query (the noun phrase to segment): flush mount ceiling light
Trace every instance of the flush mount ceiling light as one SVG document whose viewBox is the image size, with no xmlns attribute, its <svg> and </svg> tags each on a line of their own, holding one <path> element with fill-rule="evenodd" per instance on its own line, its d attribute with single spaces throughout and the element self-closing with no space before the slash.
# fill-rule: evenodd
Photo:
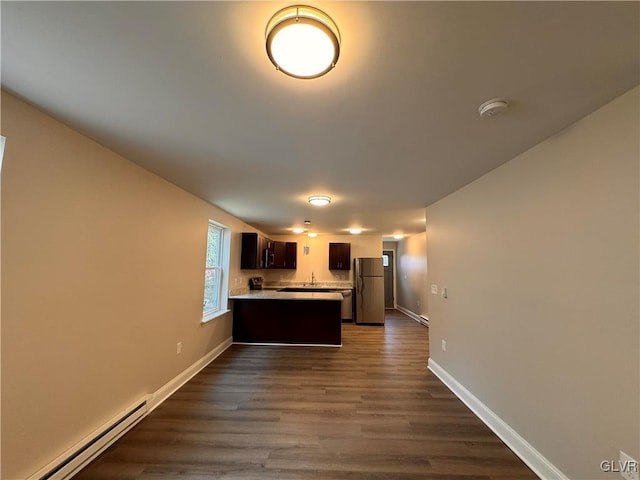
<svg viewBox="0 0 640 480">
<path fill-rule="evenodd" d="M 488 118 L 493 117 L 500 114 L 508 109 L 509 103 L 506 99 L 500 98 L 495 98 L 482 103 L 478 109 L 479 114 L 481 118 Z"/>
<path fill-rule="evenodd" d="M 308 201 L 311 205 L 318 206 L 325 206 L 331 203 L 331 197 L 330 197 L 326 195 L 315 195 L 308 197 Z"/>
<path fill-rule="evenodd" d="M 402 234 L 394 234 L 393 237 L 395 239 L 403 239 L 404 237 L 404 235 Z"/>
<path fill-rule="evenodd" d="M 292 230 L 294 234 L 299 234 L 304 233 L 305 229 L 303 228 L 293 228 Z"/>
<path fill-rule="evenodd" d="M 362 233 L 362 229 L 360 228 L 350 228 L 349 231 L 352 234 L 358 234 Z"/>
<path fill-rule="evenodd" d="M 317 237 L 318 234 L 313 232 L 311 232 L 307 234 L 308 236 L 308 237 L 312 238 Z"/>
<path fill-rule="evenodd" d="M 327 73 L 336 65 L 340 51 L 340 36 L 337 26 L 330 17 L 323 12 L 310 6 L 296 5 L 279 10 L 270 20 L 266 29 L 266 48 L 268 56 L 277 69 L 290 76 L 303 79 L 317 78 Z"/>
</svg>

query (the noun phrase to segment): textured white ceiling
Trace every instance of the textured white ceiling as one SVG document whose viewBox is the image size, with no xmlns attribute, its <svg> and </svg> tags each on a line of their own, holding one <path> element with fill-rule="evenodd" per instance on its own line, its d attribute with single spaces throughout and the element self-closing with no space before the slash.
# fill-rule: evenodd
<svg viewBox="0 0 640 480">
<path fill-rule="evenodd" d="M 577 120 L 640 82 L 639 2 L 312 2 L 335 19 L 344 42 L 338 66 L 326 76 L 315 80 L 295 80 L 275 71 L 264 51 L 264 27 L 271 16 L 287 2 L 2 2 L 2 86 L 122 155 L 268 233 L 281 233 L 309 218 L 318 232 L 341 233 L 351 226 L 362 226 L 367 233 L 424 232 L 424 207 L 463 186 Z M 508 97 L 512 105 L 507 114 L 488 120 L 478 118 L 477 106 L 495 96 Z M 314 192 L 333 195 L 331 206 L 320 209 L 309 206 L 305 198 Z"/>
</svg>

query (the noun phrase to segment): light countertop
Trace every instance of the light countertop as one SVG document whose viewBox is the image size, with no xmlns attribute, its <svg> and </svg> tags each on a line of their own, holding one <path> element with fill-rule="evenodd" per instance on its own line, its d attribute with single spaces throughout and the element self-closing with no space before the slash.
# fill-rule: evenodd
<svg viewBox="0 0 640 480">
<path fill-rule="evenodd" d="M 229 297 L 229 300 L 311 300 L 342 301 L 342 294 L 338 292 L 282 292 L 271 290 L 255 290 L 244 294 L 234 295 Z"/>
</svg>

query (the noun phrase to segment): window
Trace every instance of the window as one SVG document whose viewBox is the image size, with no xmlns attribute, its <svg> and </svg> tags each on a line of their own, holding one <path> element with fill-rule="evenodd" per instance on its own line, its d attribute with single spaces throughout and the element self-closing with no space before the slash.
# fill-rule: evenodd
<svg viewBox="0 0 640 480">
<path fill-rule="evenodd" d="M 3 160 L 4 152 L 6 137 L 0 135 L 0 174 L 2 170 L 2 164 Z"/>
<path fill-rule="evenodd" d="M 228 268 L 228 249 L 226 240 L 228 229 L 223 226 L 210 220 L 208 228 L 205 273 L 203 312 L 203 321 L 209 320 L 227 311 L 226 299 L 227 301 L 226 289 L 225 268 Z"/>
</svg>

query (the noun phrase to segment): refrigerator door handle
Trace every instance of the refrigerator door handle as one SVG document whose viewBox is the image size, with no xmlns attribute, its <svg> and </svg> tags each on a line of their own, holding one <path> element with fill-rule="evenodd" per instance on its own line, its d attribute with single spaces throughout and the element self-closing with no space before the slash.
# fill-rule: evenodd
<svg viewBox="0 0 640 480">
<path fill-rule="evenodd" d="M 362 277 L 362 275 L 360 275 L 358 279 L 359 281 L 360 289 L 359 287 L 360 306 L 360 310 L 361 314 L 360 323 L 361 323 L 365 322 L 364 313 L 365 309 L 364 308 L 364 285 L 365 283 Z"/>
</svg>

